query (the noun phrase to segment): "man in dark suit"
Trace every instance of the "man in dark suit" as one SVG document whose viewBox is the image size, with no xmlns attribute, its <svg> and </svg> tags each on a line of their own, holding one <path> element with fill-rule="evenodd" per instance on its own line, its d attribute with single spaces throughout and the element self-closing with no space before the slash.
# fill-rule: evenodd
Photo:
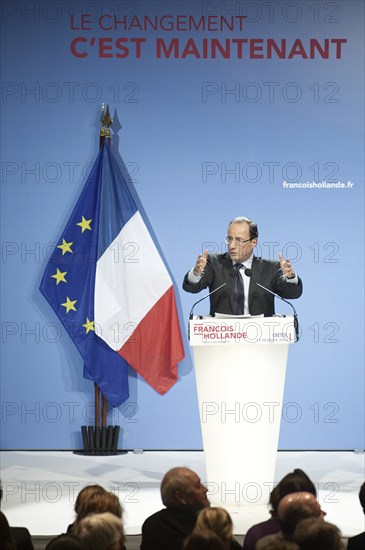
<svg viewBox="0 0 365 550">
<path fill-rule="evenodd" d="M 285 299 L 299 298 L 302 293 L 302 282 L 293 269 L 289 259 L 286 259 L 279 253 L 279 261 L 266 260 L 252 255 L 258 240 L 258 232 L 256 223 L 244 217 L 236 217 L 229 223 L 226 241 L 228 248 L 227 253 L 209 255 L 207 250 L 198 256 L 195 266 L 184 276 L 183 287 L 186 292 L 197 293 L 208 287 L 210 292 L 217 290 L 210 296 L 210 313 L 214 317 L 215 313 L 257 315 L 271 316 L 275 314 L 274 303 L 274 296 L 260 287 L 257 282 Z M 225 282 L 227 284 L 218 290 Z"/>
<path fill-rule="evenodd" d="M 142 535 L 141 550 L 180 550 L 186 537 L 190 535 L 195 526 L 198 512 L 202 509 L 210 505 L 209 501 L 206 495 L 208 490 L 202 483 L 198 475 L 190 469 L 183 467 L 178 467 L 170 470 L 166 473 L 161 483 L 161 497 L 165 508 L 155 513 L 146 519 L 142 526 Z"/>
<path fill-rule="evenodd" d="M 9 527 L 13 541 L 15 544 L 16 550 L 33 550 L 33 545 L 32 541 L 31 536 L 27 528 L 23 527 Z M 1 504 L 3 493 L 2 486 L 0 482 L 0 502 Z M 8 519 L 5 518 L 6 524 Z"/>
<path fill-rule="evenodd" d="M 365 530 L 364 532 L 357 535 L 353 537 L 349 538 L 347 548 L 349 550 L 364 550 L 365 546 Z M 365 515 L 365 481 L 360 488 L 359 497 L 361 505 Z"/>
</svg>

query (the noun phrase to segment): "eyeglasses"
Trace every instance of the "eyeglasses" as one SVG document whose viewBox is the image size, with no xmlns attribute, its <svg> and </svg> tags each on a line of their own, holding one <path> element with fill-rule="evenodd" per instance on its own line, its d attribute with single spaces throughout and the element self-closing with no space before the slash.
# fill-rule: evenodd
<svg viewBox="0 0 365 550">
<path fill-rule="evenodd" d="M 249 239 L 245 240 L 238 237 L 236 238 L 229 236 L 228 235 L 225 239 L 225 243 L 228 245 L 232 244 L 234 242 L 239 246 L 251 241 L 253 240 L 251 239 Z"/>
</svg>

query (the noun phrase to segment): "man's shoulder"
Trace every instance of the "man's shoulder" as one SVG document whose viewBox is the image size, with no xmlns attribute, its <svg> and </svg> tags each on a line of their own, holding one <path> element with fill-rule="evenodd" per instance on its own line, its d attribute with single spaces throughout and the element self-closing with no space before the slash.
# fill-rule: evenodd
<svg viewBox="0 0 365 550">
<path fill-rule="evenodd" d="M 184 538 L 190 534 L 195 526 L 196 518 L 196 512 L 193 510 L 187 510 L 180 508 L 174 508 L 173 507 L 163 509 L 153 514 L 146 519 L 142 526 L 142 539 L 141 550 L 151 550 L 157 548 L 161 550 L 178 550 L 182 545 Z"/>
<path fill-rule="evenodd" d="M 163 520 L 163 519 L 166 515 L 167 510 L 165 509 L 167 508 L 164 508 L 160 510 L 147 517 L 143 524 L 143 526 L 158 522 L 159 521 Z"/>
<path fill-rule="evenodd" d="M 175 518 L 182 518 L 188 516 L 194 516 L 195 512 L 190 510 L 186 510 L 182 508 L 174 507 L 168 507 L 160 510 L 156 512 L 147 518 L 146 519 L 143 525 L 153 524 L 172 520 Z"/>
<path fill-rule="evenodd" d="M 277 533 L 280 529 L 279 522 L 274 518 L 272 517 L 267 520 L 256 524 L 250 527 L 247 532 L 246 536 L 249 535 L 253 536 L 255 535 L 259 536 L 263 536 Z"/>
</svg>

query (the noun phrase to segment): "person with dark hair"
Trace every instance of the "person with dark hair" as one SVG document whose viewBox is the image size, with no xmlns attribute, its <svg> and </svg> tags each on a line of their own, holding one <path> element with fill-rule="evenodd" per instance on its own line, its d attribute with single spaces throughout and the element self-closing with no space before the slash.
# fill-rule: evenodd
<svg viewBox="0 0 365 550">
<path fill-rule="evenodd" d="M 85 517 L 91 514 L 99 514 L 107 512 L 111 513 L 119 518 L 122 518 L 122 508 L 119 499 L 114 493 L 105 490 L 100 493 L 94 493 L 87 498 L 84 497 L 77 508 L 77 516 L 74 524 L 71 531 L 73 531 L 75 525 Z"/>
<path fill-rule="evenodd" d="M 348 540 L 347 550 L 364 550 L 365 548 L 365 531 L 353 537 L 350 537 Z M 360 488 L 359 497 L 360 503 L 362 507 L 364 513 L 365 515 L 365 481 Z"/>
<path fill-rule="evenodd" d="M 1 550 L 16 550 L 15 540 L 14 540 L 9 524 L 5 515 L 0 511 L 0 546 Z"/>
<path fill-rule="evenodd" d="M 146 519 L 142 526 L 142 535 L 141 550 L 180 550 L 186 537 L 191 534 L 195 526 L 198 512 L 202 509 L 210 505 L 207 495 L 207 488 L 202 484 L 198 475 L 188 468 L 178 467 L 170 470 L 166 473 L 161 483 L 161 498 L 165 508 L 154 514 Z"/>
<path fill-rule="evenodd" d="M 258 541 L 256 545 L 256 550 L 300 550 L 300 547 L 296 543 L 282 539 L 278 539 L 277 535 L 268 535 Z"/>
<path fill-rule="evenodd" d="M 305 491 L 310 493 L 317 497 L 317 493 L 315 485 L 306 473 L 301 469 L 298 468 L 291 472 L 285 475 L 281 480 L 273 489 L 270 494 L 269 503 L 271 507 L 270 514 L 275 515 L 278 509 L 279 503 L 283 497 L 292 493 L 301 492 Z"/>
<path fill-rule="evenodd" d="M 274 296 L 256 284 L 262 285 L 283 298 L 288 299 L 300 298 L 302 291 L 302 282 L 293 269 L 290 261 L 279 254 L 279 261 L 267 260 L 254 256 L 253 251 L 258 241 L 258 231 L 256 223 L 246 217 L 236 217 L 229 223 L 227 235 L 225 241 L 228 247 L 228 252 L 221 254 L 209 254 L 207 250 L 203 254 L 199 254 L 194 267 L 184 276 L 183 289 L 191 293 L 197 293 L 208 287 L 210 292 L 216 291 L 210 297 L 210 315 L 217 313 L 232 315 L 258 315 L 271 316 L 275 314 L 274 303 Z M 217 288 L 225 284 L 221 289 Z"/>
<path fill-rule="evenodd" d="M 11 534 L 11 538 L 15 546 L 15 550 L 34 550 L 32 540 L 30 533 L 28 529 L 24 527 L 10 527 L 5 516 L 1 513 L 2 514 L 1 523 L 3 529 L 6 530 L 6 523 L 10 530 Z M 0 503 L 1 503 L 3 495 L 2 483 L 0 481 Z M 1 550 L 3 547 L 1 544 L 0 546 Z"/>
<path fill-rule="evenodd" d="M 94 503 L 99 497 L 107 492 L 101 485 L 97 484 L 92 484 L 84 486 L 79 492 L 76 499 L 74 508 L 76 516 L 75 521 L 78 517 L 80 519 L 86 516 L 89 511 L 87 511 L 88 503 Z M 67 529 L 67 533 L 71 533 L 72 528 L 74 524 L 70 524 Z"/>
<path fill-rule="evenodd" d="M 293 539 L 299 546 L 301 550 L 344 550 L 344 546 L 341 538 L 341 534 L 337 526 L 327 522 L 325 522 L 320 518 L 309 518 L 307 519 L 303 519 L 298 525 L 294 533 Z"/>
<path fill-rule="evenodd" d="M 244 539 L 243 550 L 255 550 L 256 542 L 263 537 L 268 535 L 277 534 L 280 530 L 280 525 L 278 515 L 278 511 L 279 503 L 284 496 L 294 493 L 304 491 L 316 496 L 316 489 L 314 484 L 304 471 L 300 469 L 296 469 L 283 477 L 277 485 L 273 489 L 270 494 L 269 503 L 271 507 L 270 511 L 271 517 L 270 519 L 252 526 L 247 532 Z"/>
</svg>

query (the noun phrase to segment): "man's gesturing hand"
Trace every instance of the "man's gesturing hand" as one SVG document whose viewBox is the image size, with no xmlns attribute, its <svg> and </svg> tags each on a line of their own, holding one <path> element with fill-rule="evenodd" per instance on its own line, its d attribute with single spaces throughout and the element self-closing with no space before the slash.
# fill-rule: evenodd
<svg viewBox="0 0 365 550">
<path fill-rule="evenodd" d="M 207 261 L 208 254 L 208 250 L 206 250 L 203 255 L 199 254 L 195 265 L 193 269 L 193 273 L 197 276 L 201 275 L 206 265 Z"/>
</svg>

